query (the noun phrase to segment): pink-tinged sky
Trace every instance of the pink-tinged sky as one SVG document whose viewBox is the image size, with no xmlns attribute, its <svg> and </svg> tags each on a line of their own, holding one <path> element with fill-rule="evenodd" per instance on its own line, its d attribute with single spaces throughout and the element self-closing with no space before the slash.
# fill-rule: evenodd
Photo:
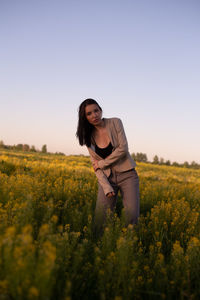
<svg viewBox="0 0 200 300">
<path fill-rule="evenodd" d="M 85 147 L 80 147 L 75 136 L 77 121 L 77 110 L 80 103 L 86 98 L 95 98 L 103 108 L 104 117 L 118 117 L 122 119 L 128 139 L 130 152 L 144 152 L 150 161 L 156 153 L 160 157 L 178 162 L 193 161 L 200 163 L 200 56 L 200 2 L 196 0 L 170 0 L 166 1 L 154 0 L 122 1 L 114 0 L 88 1 L 72 0 L 14 1 L 0 0 L 0 7 L 0 120 L 0 140 L 9 145 L 26 143 L 40 149 L 43 144 L 47 144 L 47 149 L 52 152 L 59 151 L 68 154 L 88 154 Z"/>
</svg>

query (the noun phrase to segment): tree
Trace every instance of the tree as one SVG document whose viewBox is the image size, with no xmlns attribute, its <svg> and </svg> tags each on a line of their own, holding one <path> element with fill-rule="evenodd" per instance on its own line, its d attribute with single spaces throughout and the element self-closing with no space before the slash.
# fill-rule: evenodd
<svg viewBox="0 0 200 300">
<path fill-rule="evenodd" d="M 65 156 L 65 154 L 61 152 L 55 152 L 56 155 L 61 155 Z"/>
<path fill-rule="evenodd" d="M 155 155 L 153 159 L 153 163 L 155 164 L 159 164 L 159 159 L 157 155 Z"/>
<path fill-rule="evenodd" d="M 17 150 L 23 150 L 23 144 L 17 144 L 16 147 Z"/>
<path fill-rule="evenodd" d="M 3 140 L 0 140 L 0 148 L 4 148 L 4 144 Z"/>
<path fill-rule="evenodd" d="M 32 144 L 30 151 L 35 152 L 36 152 L 35 146 L 33 145 Z"/>
<path fill-rule="evenodd" d="M 189 168 L 189 164 L 186 160 L 183 164 L 183 167 L 188 168 Z"/>
<path fill-rule="evenodd" d="M 171 164 L 170 160 L 168 160 L 164 163 L 169 166 L 171 165 Z"/>
<path fill-rule="evenodd" d="M 160 160 L 160 164 L 164 164 L 164 158 L 161 157 Z"/>
<path fill-rule="evenodd" d="M 136 155 L 137 154 L 133 153 L 131 155 L 134 160 L 136 160 Z"/>
<path fill-rule="evenodd" d="M 42 153 L 47 153 L 47 145 L 46 144 L 42 146 Z"/>
<path fill-rule="evenodd" d="M 200 166 L 194 161 L 192 161 L 190 165 L 191 167 L 196 169 L 197 168 Z"/>
<path fill-rule="evenodd" d="M 30 148 L 28 144 L 24 144 L 23 147 L 23 151 L 30 151 Z"/>
<path fill-rule="evenodd" d="M 138 154 L 132 153 L 132 155 L 130 155 L 134 158 L 133 159 L 139 162 L 147 162 L 147 155 L 144 153 L 136 153 Z"/>
<path fill-rule="evenodd" d="M 136 160 L 142 162 L 147 162 L 147 155 L 144 153 L 137 153 L 136 156 Z"/>
</svg>

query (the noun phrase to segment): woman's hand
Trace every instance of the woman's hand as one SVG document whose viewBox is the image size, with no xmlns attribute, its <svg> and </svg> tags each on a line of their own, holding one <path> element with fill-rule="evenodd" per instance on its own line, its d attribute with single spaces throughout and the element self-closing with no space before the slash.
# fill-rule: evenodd
<svg viewBox="0 0 200 300">
<path fill-rule="evenodd" d="M 98 168 L 99 170 L 98 161 L 97 160 L 93 160 L 93 163 L 92 164 L 95 172 Z"/>
<path fill-rule="evenodd" d="M 115 194 L 114 192 L 110 192 L 105 195 L 109 198 L 110 198 L 116 195 Z"/>
</svg>

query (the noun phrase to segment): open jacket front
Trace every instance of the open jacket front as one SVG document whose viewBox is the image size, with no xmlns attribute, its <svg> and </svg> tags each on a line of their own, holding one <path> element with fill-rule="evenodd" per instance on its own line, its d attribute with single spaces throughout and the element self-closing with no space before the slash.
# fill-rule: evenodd
<svg viewBox="0 0 200 300">
<path fill-rule="evenodd" d="M 128 149 L 128 145 L 127 141 L 122 122 L 119 118 L 103 118 L 110 140 L 113 146 L 112 152 L 109 156 L 104 159 L 98 155 L 95 151 L 95 145 L 93 137 L 91 139 L 91 146 L 87 147 L 90 155 L 91 161 L 98 160 L 99 169 L 95 172 L 99 182 L 103 189 L 105 194 L 113 191 L 112 187 L 108 180 L 108 178 L 111 172 L 111 168 L 117 172 L 121 172 L 126 171 L 136 166 L 135 162 L 131 156 Z"/>
</svg>

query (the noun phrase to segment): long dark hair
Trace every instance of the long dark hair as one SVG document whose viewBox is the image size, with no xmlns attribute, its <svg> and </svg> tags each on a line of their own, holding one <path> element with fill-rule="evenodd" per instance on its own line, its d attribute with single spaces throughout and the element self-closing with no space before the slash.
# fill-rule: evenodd
<svg viewBox="0 0 200 300">
<path fill-rule="evenodd" d="M 81 103 L 79 107 L 79 116 L 77 129 L 76 136 L 78 139 L 81 146 L 85 145 L 88 147 L 92 146 L 91 145 L 91 136 L 94 126 L 89 123 L 85 115 L 85 107 L 88 105 L 92 104 L 96 104 L 102 112 L 102 108 L 99 105 L 94 99 L 88 98 Z"/>
</svg>

